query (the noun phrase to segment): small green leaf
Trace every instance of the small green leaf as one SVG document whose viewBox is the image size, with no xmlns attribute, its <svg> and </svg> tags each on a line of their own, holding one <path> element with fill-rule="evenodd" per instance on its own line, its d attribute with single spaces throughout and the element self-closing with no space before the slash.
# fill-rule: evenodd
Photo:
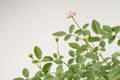
<svg viewBox="0 0 120 80">
<path fill-rule="evenodd" d="M 104 39 L 108 39 L 114 36 L 111 35 L 113 34 L 108 33 L 104 33 L 106 34 L 103 34 L 101 38 Z"/>
<path fill-rule="evenodd" d="M 22 72 L 23 76 L 27 78 L 29 77 L 29 72 L 27 68 L 24 68 Z"/>
<path fill-rule="evenodd" d="M 42 71 L 45 73 L 49 72 L 52 65 L 52 63 L 46 63 L 43 67 Z"/>
<path fill-rule="evenodd" d="M 118 46 L 120 46 L 120 38 L 117 42 Z"/>
<path fill-rule="evenodd" d="M 52 34 L 55 36 L 56 36 L 60 37 L 65 35 L 67 34 L 63 31 L 59 31 Z"/>
<path fill-rule="evenodd" d="M 53 57 L 57 59 L 58 57 L 57 53 L 55 53 L 54 52 Z"/>
<path fill-rule="evenodd" d="M 101 47 L 105 47 L 105 41 L 101 41 L 99 44 Z"/>
<path fill-rule="evenodd" d="M 68 64 L 72 64 L 74 61 L 74 59 L 72 58 L 68 60 Z"/>
<path fill-rule="evenodd" d="M 71 35 L 69 34 L 65 36 L 64 39 L 66 41 L 71 38 Z"/>
<path fill-rule="evenodd" d="M 104 25 L 103 28 L 103 30 L 109 32 L 107 33 L 112 33 L 112 28 L 110 26 L 106 25 Z"/>
<path fill-rule="evenodd" d="M 40 60 L 42 56 L 42 52 L 40 48 L 37 46 L 35 46 L 34 49 L 34 53 L 36 57 Z"/>
<path fill-rule="evenodd" d="M 75 34 L 81 35 L 82 34 L 82 30 L 77 30 L 76 29 Z"/>
<path fill-rule="evenodd" d="M 73 25 L 71 25 L 69 29 L 69 33 L 72 33 L 74 30 L 75 26 Z"/>
<path fill-rule="evenodd" d="M 90 31 L 88 30 L 83 30 L 82 33 L 84 36 L 89 35 L 90 35 Z"/>
<path fill-rule="evenodd" d="M 109 44 L 113 42 L 115 40 L 116 36 L 111 36 L 113 37 L 109 39 L 108 42 Z"/>
<path fill-rule="evenodd" d="M 69 53 L 70 56 L 73 57 L 75 56 L 75 54 L 73 50 L 70 50 Z"/>
<path fill-rule="evenodd" d="M 38 71 L 35 75 L 35 77 L 39 78 L 43 77 L 43 73 L 40 71 Z"/>
<path fill-rule="evenodd" d="M 92 30 L 97 34 L 101 33 L 100 32 L 100 25 L 98 21 L 94 20 L 92 22 Z"/>
<path fill-rule="evenodd" d="M 81 55 L 78 55 L 76 58 L 76 63 L 83 64 L 85 60 L 85 57 Z"/>
<path fill-rule="evenodd" d="M 19 77 L 14 79 L 12 80 L 25 80 L 23 78 Z"/>
<path fill-rule="evenodd" d="M 117 35 L 120 31 L 120 26 L 115 26 L 115 32 Z"/>
<path fill-rule="evenodd" d="M 83 27 L 83 29 L 86 29 L 89 25 L 87 22 Z"/>
<path fill-rule="evenodd" d="M 36 63 L 40 62 L 37 60 L 33 60 L 32 63 L 36 64 Z"/>
<path fill-rule="evenodd" d="M 62 61 L 59 59 L 58 59 L 54 61 L 56 62 L 54 63 L 58 64 L 62 64 Z"/>
<path fill-rule="evenodd" d="M 79 73 L 79 65 L 71 65 L 69 68 L 70 71 L 75 74 Z"/>
<path fill-rule="evenodd" d="M 99 59 L 97 58 L 99 57 L 95 54 L 93 53 L 95 52 L 90 52 L 84 55 L 86 56 L 84 57 L 89 58 L 95 60 Z"/>
<path fill-rule="evenodd" d="M 53 58 L 50 56 L 45 56 L 42 60 L 42 62 L 53 61 Z"/>
<path fill-rule="evenodd" d="M 81 39 L 78 37 L 76 37 L 75 40 L 77 42 Z"/>
<path fill-rule="evenodd" d="M 58 77 L 62 76 L 63 70 L 63 66 L 61 65 L 59 65 L 56 70 L 55 76 L 56 75 Z"/>
<path fill-rule="evenodd" d="M 80 48 L 80 45 L 74 42 L 70 42 L 72 43 L 69 43 L 69 45 L 71 48 L 78 49 Z"/>
<path fill-rule="evenodd" d="M 100 41 L 100 38 L 98 37 L 89 37 L 88 40 L 90 42 L 95 42 Z"/>
<path fill-rule="evenodd" d="M 119 57 L 120 56 L 120 52 L 116 52 L 112 54 L 112 57 Z"/>
</svg>

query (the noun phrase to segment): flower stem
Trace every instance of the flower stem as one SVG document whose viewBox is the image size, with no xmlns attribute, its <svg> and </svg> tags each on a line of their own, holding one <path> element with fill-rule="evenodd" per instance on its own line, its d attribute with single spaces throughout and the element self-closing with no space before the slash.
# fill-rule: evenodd
<svg viewBox="0 0 120 80">
<path fill-rule="evenodd" d="M 59 58 L 61 55 L 60 56 L 59 44 L 59 40 L 55 42 L 57 42 L 57 51 Z M 69 65 L 68 64 L 61 60 L 63 64 L 64 64 L 69 67 Z"/>
<path fill-rule="evenodd" d="M 73 16 L 72 18 L 73 20 L 79 28 L 81 31 L 81 28 L 79 24 L 77 22 Z"/>
</svg>

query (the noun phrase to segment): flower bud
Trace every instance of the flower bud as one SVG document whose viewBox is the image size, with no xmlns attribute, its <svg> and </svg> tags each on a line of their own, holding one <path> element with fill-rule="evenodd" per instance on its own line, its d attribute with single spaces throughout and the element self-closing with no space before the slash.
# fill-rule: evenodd
<svg viewBox="0 0 120 80">
<path fill-rule="evenodd" d="M 31 54 L 28 55 L 28 56 L 33 59 L 33 55 Z"/>
<path fill-rule="evenodd" d="M 55 41 L 58 42 L 59 40 L 59 39 L 56 35 Z"/>
<path fill-rule="evenodd" d="M 69 11 L 67 14 L 67 18 L 71 18 L 71 17 L 75 16 L 76 13 L 72 11 Z"/>
<path fill-rule="evenodd" d="M 87 40 L 90 36 L 89 35 L 86 35 L 82 37 L 84 38 L 82 39 Z"/>
</svg>

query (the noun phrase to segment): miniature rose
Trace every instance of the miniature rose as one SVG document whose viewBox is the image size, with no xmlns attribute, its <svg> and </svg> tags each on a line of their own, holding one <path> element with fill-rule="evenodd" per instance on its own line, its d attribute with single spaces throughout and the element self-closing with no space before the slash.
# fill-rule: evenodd
<svg viewBox="0 0 120 80">
<path fill-rule="evenodd" d="M 67 14 L 67 18 L 71 18 L 71 17 L 75 16 L 76 13 L 72 11 L 69 11 Z"/>
</svg>

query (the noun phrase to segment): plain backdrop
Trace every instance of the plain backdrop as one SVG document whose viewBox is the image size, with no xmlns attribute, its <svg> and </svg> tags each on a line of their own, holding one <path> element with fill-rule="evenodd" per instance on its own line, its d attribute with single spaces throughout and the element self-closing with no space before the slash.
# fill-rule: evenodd
<svg viewBox="0 0 120 80">
<path fill-rule="evenodd" d="M 101 24 L 105 24 L 113 26 L 116 25 L 120 25 L 120 0 L 0 0 L 0 80 L 11 80 L 16 77 L 18 76 L 22 76 L 21 71 L 24 67 L 28 68 L 30 70 L 30 74 L 31 76 L 37 71 L 37 67 L 31 63 L 31 59 L 27 58 L 29 53 L 33 53 L 33 49 L 35 45 L 39 46 L 42 50 L 43 51 L 43 55 L 52 55 L 55 51 L 56 53 L 56 45 L 52 33 L 61 30 L 67 31 L 69 26 L 75 23 L 70 19 L 66 19 L 66 16 L 67 12 L 71 10 L 77 12 L 76 17 L 80 25 L 82 25 L 86 23 L 90 23 L 94 19 L 98 20 Z M 65 56 L 65 60 L 67 60 L 67 53 L 69 48 L 67 44 L 68 44 L 69 41 L 64 43 L 63 38 L 60 38 L 60 46 L 61 54 Z M 113 45 L 117 43 L 115 41 L 114 43 L 108 46 L 106 46 L 107 50 L 108 51 L 102 55 L 106 56 L 110 56 L 111 53 L 115 51 L 119 51 L 120 47 L 115 47 L 117 46 Z"/>
</svg>

